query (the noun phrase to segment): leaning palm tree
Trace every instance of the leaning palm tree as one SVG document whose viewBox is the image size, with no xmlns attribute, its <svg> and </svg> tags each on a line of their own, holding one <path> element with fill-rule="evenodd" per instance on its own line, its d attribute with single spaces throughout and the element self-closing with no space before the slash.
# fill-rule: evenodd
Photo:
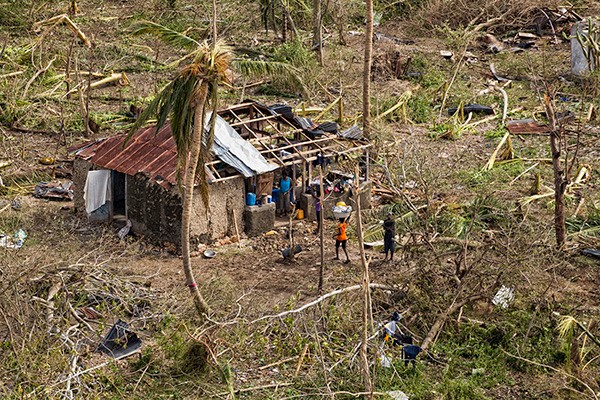
<svg viewBox="0 0 600 400">
<path fill-rule="evenodd" d="M 209 307 L 199 290 L 192 271 L 190 255 L 190 227 L 197 167 L 207 162 L 208 150 L 212 146 L 215 112 L 211 114 L 211 129 L 204 129 L 208 112 L 215 108 L 219 84 L 228 82 L 231 76 L 230 71 L 231 52 L 227 47 L 219 44 L 211 46 L 206 42 L 200 43 L 192 55 L 192 61 L 182 69 L 170 83 L 166 85 L 142 113 L 131 132 L 134 132 L 153 116 L 158 116 L 157 131 L 170 119 L 172 134 L 176 144 L 178 158 L 177 162 L 178 180 L 183 199 L 181 238 L 181 247 L 186 283 L 191 293 L 197 311 L 202 315 L 208 313 Z M 199 179 L 202 194 L 207 204 L 206 178 Z"/>
<path fill-rule="evenodd" d="M 157 95 L 140 116 L 131 131 L 130 135 L 138 129 L 152 117 L 157 116 L 157 133 L 170 117 L 172 134 L 176 144 L 178 159 L 177 167 L 179 187 L 183 197 L 183 203 L 181 233 L 181 246 L 183 266 L 187 284 L 198 312 L 202 317 L 209 312 L 209 306 L 199 291 L 192 269 L 190 255 L 190 227 L 197 168 L 202 167 L 198 178 L 200 190 L 207 213 L 208 211 L 208 194 L 206 177 L 202 170 L 212 145 L 216 115 L 219 85 L 231 83 L 232 72 L 231 67 L 237 67 L 241 73 L 249 76 L 266 75 L 282 77 L 295 86 L 304 87 L 289 64 L 249 60 L 233 60 L 233 54 L 230 48 L 220 43 L 199 42 L 183 34 L 151 22 L 139 23 L 134 33 L 152 33 L 170 43 L 192 50 L 180 62 L 191 60 Z M 206 130 L 206 118 L 210 111 L 210 127 Z"/>
</svg>

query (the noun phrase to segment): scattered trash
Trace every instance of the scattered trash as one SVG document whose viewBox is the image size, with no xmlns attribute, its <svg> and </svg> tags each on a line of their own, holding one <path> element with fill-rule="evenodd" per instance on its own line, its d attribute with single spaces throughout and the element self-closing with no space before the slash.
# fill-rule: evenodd
<svg viewBox="0 0 600 400">
<path fill-rule="evenodd" d="M 282 255 L 284 259 L 290 258 L 291 254 L 290 248 L 288 247 L 282 250 Z M 299 245 L 295 245 L 293 248 L 293 253 L 294 255 L 299 253 L 303 250 L 301 246 Z"/>
<path fill-rule="evenodd" d="M 74 182 L 70 181 L 66 183 L 56 182 L 40 182 L 35 188 L 34 193 L 34 197 L 40 198 L 44 198 L 62 200 L 72 200 L 74 195 L 72 187 Z"/>
<path fill-rule="evenodd" d="M 451 59 L 453 57 L 453 53 L 451 51 L 441 50 L 440 53 L 441 56 L 446 59 Z"/>
<path fill-rule="evenodd" d="M 474 375 L 483 375 L 485 372 L 485 368 L 473 368 L 471 374 Z"/>
<path fill-rule="evenodd" d="M 386 353 L 381 352 L 380 359 L 380 363 L 382 367 L 386 368 L 390 368 L 392 364 L 391 360 L 384 354 Z"/>
<path fill-rule="evenodd" d="M 545 134 L 550 132 L 550 129 L 548 125 L 540 124 L 532 119 L 522 119 L 520 120 L 516 120 L 508 121 L 506 125 L 510 133 L 514 135 L 519 134 Z"/>
<path fill-rule="evenodd" d="M 493 115 L 495 113 L 491 107 L 477 104 L 468 104 L 463 106 L 462 111 L 466 116 L 470 113 L 476 113 L 489 115 Z M 451 116 L 455 115 L 458 110 L 458 107 L 452 107 L 448 109 L 448 114 Z"/>
<path fill-rule="evenodd" d="M 393 400 L 409 400 L 409 397 L 403 392 L 399 390 L 393 390 L 395 391 L 390 391 L 384 392 Z"/>
<path fill-rule="evenodd" d="M 278 234 L 278 232 L 274 230 L 271 230 L 263 234 L 263 236 L 269 236 Z"/>
<path fill-rule="evenodd" d="M 504 50 L 505 48 L 504 44 L 494 36 L 491 34 L 486 34 L 484 38 L 485 38 L 485 40 L 488 45 L 488 49 L 493 53 L 498 53 Z"/>
<path fill-rule="evenodd" d="M 23 246 L 24 242 L 28 235 L 23 229 L 19 229 L 19 230 L 15 232 L 12 236 L 8 236 L 0 233 L 0 247 L 10 248 L 15 249 L 21 248 Z"/>
<path fill-rule="evenodd" d="M 113 326 L 98 347 L 98 351 L 108 355 L 114 358 L 122 358 L 137 352 L 140 348 L 142 343 L 138 336 L 134 332 L 129 329 L 129 325 L 123 321 L 119 319 Z"/>
<path fill-rule="evenodd" d="M 581 254 L 586 256 L 598 258 L 600 259 L 600 250 L 591 248 L 581 249 Z"/>
<path fill-rule="evenodd" d="M 514 299 L 514 289 L 507 287 L 503 285 L 498 291 L 492 300 L 492 304 L 499 306 L 503 309 L 507 309 L 509 305 Z"/>
<path fill-rule="evenodd" d="M 128 235 L 132 226 L 132 224 L 131 220 L 128 219 L 125 226 L 120 229 L 117 234 L 118 238 L 122 240 Z"/>
<path fill-rule="evenodd" d="M 203 256 L 208 259 L 214 258 L 216 256 L 216 252 L 210 249 L 208 249 L 203 252 Z"/>
<path fill-rule="evenodd" d="M 347 139 L 352 139 L 357 140 L 362 139 L 363 135 L 362 131 L 357 125 L 353 125 L 353 126 L 349 128 L 338 134 L 340 136 Z"/>
<path fill-rule="evenodd" d="M 55 163 L 55 159 L 51 157 L 46 157 L 44 158 L 40 158 L 38 162 L 44 165 L 52 165 Z"/>
<path fill-rule="evenodd" d="M 495 65 L 492 63 L 490 63 L 490 70 L 495 79 L 500 82 L 507 82 L 511 80 L 498 75 L 495 69 Z"/>
<path fill-rule="evenodd" d="M 12 209 L 16 211 L 20 211 L 22 207 L 19 199 L 14 199 L 11 203 L 11 205 Z"/>
<path fill-rule="evenodd" d="M 95 310 L 94 308 L 90 307 L 82 307 L 78 309 L 78 312 L 86 318 L 92 320 L 102 318 L 102 314 Z"/>
<path fill-rule="evenodd" d="M 590 18 L 589 20 L 585 20 L 578 23 L 574 24 L 571 30 L 571 71 L 573 75 L 580 76 L 584 76 L 595 70 L 598 66 L 600 56 L 600 52 L 597 47 L 600 41 L 600 19 L 596 19 Z"/>
</svg>

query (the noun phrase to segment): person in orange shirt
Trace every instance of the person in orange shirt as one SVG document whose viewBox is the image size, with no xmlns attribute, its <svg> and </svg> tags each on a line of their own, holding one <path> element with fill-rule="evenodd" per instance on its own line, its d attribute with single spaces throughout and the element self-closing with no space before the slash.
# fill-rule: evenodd
<svg viewBox="0 0 600 400">
<path fill-rule="evenodd" d="M 335 235 L 336 243 L 335 245 L 336 249 L 336 256 L 333 260 L 339 260 L 339 247 L 341 246 L 345 254 L 346 258 L 345 264 L 350 262 L 349 256 L 347 250 L 347 232 L 346 234 L 347 226 L 347 219 L 340 218 L 337 226 L 338 230 L 336 237 Z"/>
</svg>

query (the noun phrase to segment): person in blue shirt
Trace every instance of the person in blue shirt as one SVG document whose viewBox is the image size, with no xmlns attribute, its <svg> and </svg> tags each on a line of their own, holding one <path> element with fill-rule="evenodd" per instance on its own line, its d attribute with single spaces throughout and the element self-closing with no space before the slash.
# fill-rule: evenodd
<svg viewBox="0 0 600 400">
<path fill-rule="evenodd" d="M 283 171 L 279 184 L 279 196 L 278 200 L 280 208 L 280 215 L 288 215 L 290 211 L 290 197 L 292 185 L 291 179 L 288 175 L 287 171 Z"/>
</svg>

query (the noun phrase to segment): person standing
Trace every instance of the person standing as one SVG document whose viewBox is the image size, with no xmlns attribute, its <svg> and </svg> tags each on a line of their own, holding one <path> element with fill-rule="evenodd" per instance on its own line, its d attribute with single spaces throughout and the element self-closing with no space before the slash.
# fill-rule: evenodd
<svg viewBox="0 0 600 400">
<path fill-rule="evenodd" d="M 336 243 L 335 245 L 336 249 L 336 256 L 333 260 L 339 260 L 339 248 L 342 247 L 346 257 L 345 263 L 350 263 L 349 256 L 347 250 L 347 218 L 340 218 L 337 227 L 338 229 L 336 237 L 335 235 Z"/>
<path fill-rule="evenodd" d="M 290 201 L 291 183 L 291 179 L 288 175 L 287 171 L 283 170 L 281 178 L 279 187 L 280 193 L 279 192 L 280 213 L 283 215 L 287 215 L 290 211 Z"/>
<path fill-rule="evenodd" d="M 388 213 L 387 217 L 384 221 L 383 225 L 384 231 L 384 250 L 385 254 L 384 261 L 387 261 L 388 255 L 388 251 L 390 254 L 390 261 L 394 261 L 393 260 L 395 249 L 395 244 L 394 239 L 396 234 L 395 229 L 395 221 L 393 218 L 392 213 Z"/>
</svg>

